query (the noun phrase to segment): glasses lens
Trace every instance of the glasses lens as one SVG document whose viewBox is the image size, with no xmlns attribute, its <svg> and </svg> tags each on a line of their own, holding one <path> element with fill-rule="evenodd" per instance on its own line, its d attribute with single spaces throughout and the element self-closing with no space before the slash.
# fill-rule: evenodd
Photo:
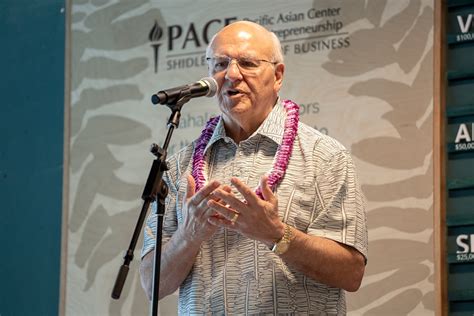
<svg viewBox="0 0 474 316">
<path fill-rule="evenodd" d="M 259 67 L 260 63 L 260 60 L 250 59 L 246 58 L 248 59 L 238 59 L 237 62 L 239 66 L 240 69 L 248 70 L 250 71 L 254 71 Z"/>
<path fill-rule="evenodd" d="M 208 58 L 210 70 L 215 73 L 220 72 L 227 70 L 232 60 L 235 60 L 237 64 L 240 71 L 244 73 L 253 73 L 257 71 L 261 64 L 263 60 L 256 59 L 250 58 L 233 58 L 225 56 L 217 56 Z"/>
<path fill-rule="evenodd" d="M 210 59 L 211 63 L 211 67 L 213 71 L 218 72 L 223 71 L 227 69 L 230 61 L 230 58 L 226 57 L 215 57 Z"/>
</svg>

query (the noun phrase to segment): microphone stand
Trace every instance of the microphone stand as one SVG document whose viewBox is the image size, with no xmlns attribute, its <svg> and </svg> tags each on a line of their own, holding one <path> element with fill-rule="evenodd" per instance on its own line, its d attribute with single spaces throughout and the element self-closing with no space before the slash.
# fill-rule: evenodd
<svg viewBox="0 0 474 316">
<path fill-rule="evenodd" d="M 165 210 L 165 202 L 168 192 L 168 185 L 162 180 L 164 172 L 168 170 L 166 162 L 167 151 L 174 129 L 178 128 L 181 115 L 182 106 L 191 99 L 191 92 L 189 88 L 184 88 L 181 92 L 180 97 L 174 102 L 166 104 L 172 112 L 167 124 L 168 130 L 162 149 L 156 144 L 152 144 L 150 151 L 157 157 L 152 164 L 142 196 L 143 204 L 129 247 L 124 256 L 124 264 L 120 267 L 111 296 L 114 299 L 119 299 L 129 270 L 130 263 L 133 259 L 133 254 L 145 220 L 147 212 L 152 201 L 156 201 L 157 205 L 157 228 L 155 240 L 155 248 L 152 295 L 152 316 L 158 316 L 158 299 L 160 275 L 161 251 L 163 221 Z"/>
</svg>

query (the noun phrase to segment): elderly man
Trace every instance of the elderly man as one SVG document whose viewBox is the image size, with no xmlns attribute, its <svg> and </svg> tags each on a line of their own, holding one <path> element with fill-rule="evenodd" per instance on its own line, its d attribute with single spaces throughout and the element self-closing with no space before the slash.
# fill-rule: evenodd
<svg viewBox="0 0 474 316">
<path fill-rule="evenodd" d="M 241 21 L 227 26 L 215 35 L 207 49 L 209 71 L 219 84 L 218 99 L 221 115 L 209 121 L 199 139 L 170 158 L 166 180 L 170 189 L 164 223 L 160 287 L 160 299 L 179 288 L 179 314 L 186 314 L 345 314 L 345 291 L 355 291 L 359 288 L 364 272 L 367 253 L 367 235 L 363 199 L 350 155 L 340 143 L 298 121 L 299 107 L 291 101 L 279 99 L 278 93 L 281 87 L 285 68 L 279 41 L 275 35 L 257 24 Z M 156 215 L 152 212 L 147 222 L 141 267 L 142 284 L 150 297 Z"/>
</svg>

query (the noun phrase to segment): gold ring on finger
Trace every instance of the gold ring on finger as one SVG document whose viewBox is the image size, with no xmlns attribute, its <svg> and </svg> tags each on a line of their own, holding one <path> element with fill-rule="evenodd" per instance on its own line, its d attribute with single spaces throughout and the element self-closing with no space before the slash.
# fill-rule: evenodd
<svg viewBox="0 0 474 316">
<path fill-rule="evenodd" d="M 234 213 L 234 214 L 231 220 L 230 221 L 234 224 L 238 218 L 239 217 L 239 213 Z"/>
</svg>

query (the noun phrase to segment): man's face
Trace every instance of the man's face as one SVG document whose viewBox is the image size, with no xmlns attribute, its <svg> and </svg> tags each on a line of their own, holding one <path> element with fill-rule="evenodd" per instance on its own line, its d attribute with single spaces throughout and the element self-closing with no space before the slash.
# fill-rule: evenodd
<svg viewBox="0 0 474 316">
<path fill-rule="evenodd" d="M 284 68 L 283 64 L 276 65 L 272 59 L 272 43 L 267 33 L 257 29 L 242 27 L 231 27 L 222 31 L 215 39 L 208 53 L 210 68 L 210 73 L 216 80 L 219 86 L 218 96 L 218 102 L 225 120 L 227 116 L 231 121 L 242 122 L 249 119 L 262 122 L 271 110 L 276 100 L 281 85 Z"/>
</svg>

